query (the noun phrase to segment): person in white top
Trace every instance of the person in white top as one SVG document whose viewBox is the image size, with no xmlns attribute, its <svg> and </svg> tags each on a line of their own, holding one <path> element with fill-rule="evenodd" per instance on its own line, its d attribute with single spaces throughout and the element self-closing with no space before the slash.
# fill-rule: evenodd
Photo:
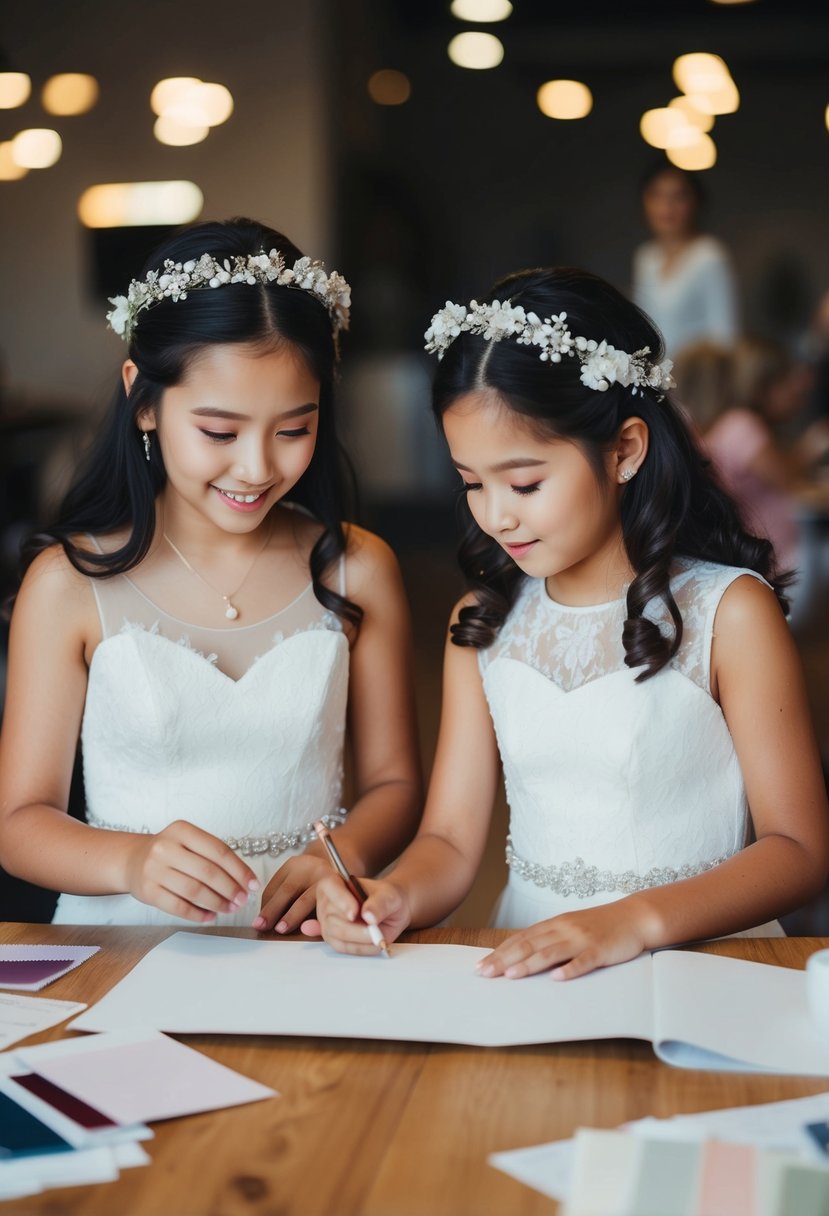
<svg viewBox="0 0 829 1216">
<path fill-rule="evenodd" d="M 698 176 L 666 163 L 652 171 L 643 182 L 642 199 L 645 219 L 653 238 L 639 246 L 634 255 L 632 296 L 635 303 L 649 315 L 662 333 L 667 354 L 675 359 L 688 344 L 705 339 L 729 345 L 738 335 L 737 291 L 731 260 L 723 244 L 715 237 L 699 232 L 698 221 L 703 196 Z"/>
<path fill-rule="evenodd" d="M 342 277 L 301 254 L 286 237 L 249 219 L 195 225 L 169 238 L 107 316 L 129 347 L 108 421 L 56 520 L 32 541 L 12 617 L 6 709 L 0 746 L 0 860 L 6 871 L 60 892 L 55 919 L 64 923 L 208 923 L 289 932 L 314 909 L 316 884 L 329 865 L 313 824 L 322 818 L 352 869 L 376 873 L 412 836 L 420 808 L 420 783 L 411 692 L 408 615 L 396 560 L 380 539 L 343 522 L 334 405 L 338 334 L 348 321 L 349 289 Z M 83 752 L 86 822 L 65 813 L 79 734 Z M 343 809 L 343 752 L 348 736 L 353 764 L 353 804 Z"/>
<path fill-rule="evenodd" d="M 494 923 L 517 930 L 480 964 L 483 976 L 521 977 L 548 969 L 562 980 L 674 943 L 747 931 L 781 933 L 773 918 L 804 904 L 823 887 L 829 866 L 829 806 L 797 654 L 785 620 L 785 581 L 775 576 L 771 544 L 744 531 L 736 507 L 715 481 L 670 393 L 671 368 L 649 319 L 610 285 L 584 271 L 555 269 L 520 272 L 497 284 L 484 303 L 446 304 L 427 331 L 427 348 L 440 355 L 433 404 L 463 485 L 467 509 L 460 561 L 470 589 L 452 614 L 445 660 L 443 715 L 434 769 L 419 834 L 384 880 L 371 882 L 361 916 L 392 942 L 405 927 L 435 924 L 461 902 L 473 882 L 486 842 L 501 761 L 510 808 L 509 877 Z M 323 880 L 318 891 L 318 918 L 305 926 L 345 952 L 374 950 L 345 886 Z"/>
</svg>

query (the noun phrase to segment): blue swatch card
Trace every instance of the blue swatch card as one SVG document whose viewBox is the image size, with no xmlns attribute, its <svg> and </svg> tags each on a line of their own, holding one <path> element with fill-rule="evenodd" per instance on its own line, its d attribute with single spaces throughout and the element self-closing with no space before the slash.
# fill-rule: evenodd
<svg viewBox="0 0 829 1216">
<path fill-rule="evenodd" d="M 4 1094 L 0 1093 L 0 1160 L 9 1160 L 15 1158 L 57 1152 L 70 1151 L 73 1146 L 47 1126 Z"/>
</svg>

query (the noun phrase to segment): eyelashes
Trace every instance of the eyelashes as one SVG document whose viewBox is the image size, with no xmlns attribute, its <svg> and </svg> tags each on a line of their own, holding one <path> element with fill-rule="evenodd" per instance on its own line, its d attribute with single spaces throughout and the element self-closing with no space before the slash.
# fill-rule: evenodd
<svg viewBox="0 0 829 1216">
<path fill-rule="evenodd" d="M 212 442 L 223 444 L 227 443 L 233 440 L 237 437 L 235 433 L 229 432 L 214 432 L 199 428 L 202 434 Z M 303 426 L 298 428 L 287 430 L 283 429 L 275 433 L 277 437 L 292 439 L 307 436 L 311 433 L 307 426 Z"/>
<path fill-rule="evenodd" d="M 541 483 L 537 482 L 530 485 L 522 486 L 513 485 L 509 488 L 520 497 L 528 496 L 538 491 Z M 478 491 L 482 489 L 482 483 L 472 483 L 464 481 L 459 491 L 461 495 L 465 494 L 472 491 Z"/>
</svg>

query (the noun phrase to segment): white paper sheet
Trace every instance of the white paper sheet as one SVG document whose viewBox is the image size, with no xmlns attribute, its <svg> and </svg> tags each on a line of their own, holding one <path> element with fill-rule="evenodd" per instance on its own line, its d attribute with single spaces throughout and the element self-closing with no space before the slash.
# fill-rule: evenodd
<svg viewBox="0 0 829 1216">
<path fill-rule="evenodd" d="M 143 1024 L 174 1033 L 221 1033 L 324 1036 L 443 1042 L 488 1046 L 613 1037 L 652 1038 L 651 960 L 647 955 L 625 965 L 593 973 L 573 983 L 556 982 L 547 974 L 517 981 L 482 979 L 473 969 L 486 950 L 460 946 L 395 944 L 390 958 L 341 956 L 322 943 L 271 942 L 178 932 L 156 947 L 95 1006 L 71 1024 L 73 1029 L 103 1031 Z"/>
<path fill-rule="evenodd" d="M 57 1024 L 87 1007 L 84 1003 L 60 1001 L 42 997 L 33 997 L 11 993 L 0 992 L 0 1051 L 33 1034 Z"/>
<path fill-rule="evenodd" d="M 654 955 L 654 1046 L 659 1058 L 679 1067 L 742 1071 L 768 1071 L 780 1074 L 829 1076 L 829 1039 L 821 1035 L 809 1014 L 804 971 L 718 956 L 684 951 L 662 951 Z"/>
</svg>

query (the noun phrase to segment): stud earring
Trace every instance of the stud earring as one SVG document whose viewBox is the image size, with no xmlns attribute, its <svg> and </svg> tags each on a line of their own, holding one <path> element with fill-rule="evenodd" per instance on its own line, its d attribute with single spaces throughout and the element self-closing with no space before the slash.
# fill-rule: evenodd
<svg viewBox="0 0 829 1216">
<path fill-rule="evenodd" d="M 636 470 L 632 468 L 628 467 L 623 470 L 621 475 L 623 480 L 628 483 L 636 474 Z"/>
<path fill-rule="evenodd" d="M 151 442 L 148 432 L 143 432 L 143 441 L 146 460 L 149 462 L 151 458 Z"/>
</svg>

